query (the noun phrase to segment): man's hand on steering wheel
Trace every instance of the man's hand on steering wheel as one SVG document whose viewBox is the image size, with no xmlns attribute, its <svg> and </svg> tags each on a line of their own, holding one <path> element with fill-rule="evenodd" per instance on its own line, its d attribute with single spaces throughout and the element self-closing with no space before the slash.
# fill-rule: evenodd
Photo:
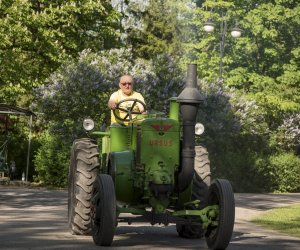
<svg viewBox="0 0 300 250">
<path fill-rule="evenodd" d="M 127 98 L 129 99 L 125 99 L 116 104 L 116 106 L 114 110 L 113 108 L 113 112 L 116 118 L 121 121 L 129 121 L 133 120 L 133 119 L 132 115 L 136 115 L 144 113 L 146 111 L 146 107 L 145 103 L 137 99 L 133 98 Z M 120 106 L 123 103 L 125 102 L 132 102 L 132 104 L 126 109 Z M 120 117 L 119 112 L 116 112 L 117 110 L 125 113 L 127 114 L 123 117 L 124 118 Z M 143 106 L 144 110 L 140 110 L 139 105 L 137 104 L 141 104 Z M 135 106 L 136 107 L 136 105 L 139 110 L 140 111 L 134 111 Z"/>
</svg>

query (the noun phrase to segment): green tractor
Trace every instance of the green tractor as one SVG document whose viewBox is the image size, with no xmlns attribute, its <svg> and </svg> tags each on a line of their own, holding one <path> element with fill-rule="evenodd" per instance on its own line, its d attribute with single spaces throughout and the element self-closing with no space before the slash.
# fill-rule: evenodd
<svg viewBox="0 0 300 250">
<path fill-rule="evenodd" d="M 84 120 L 84 127 L 89 133 L 90 137 L 75 140 L 72 147 L 69 177 L 68 224 L 73 234 L 91 234 L 96 245 L 105 246 L 111 246 L 118 222 L 127 222 L 144 221 L 153 224 L 164 224 L 175 223 L 179 237 L 192 238 L 205 237 L 209 249 L 225 249 L 230 242 L 233 230 L 235 213 L 234 195 L 229 181 L 222 179 L 217 179 L 211 182 L 210 165 L 207 151 L 201 146 L 195 146 L 195 134 L 201 134 L 201 125 L 196 122 L 198 107 L 203 100 L 196 86 L 197 76 L 196 65 L 192 64 L 188 66 L 186 86 L 178 97 L 170 99 L 170 107 L 168 115 L 157 114 L 139 115 L 133 120 L 133 108 L 140 100 L 131 100 L 132 106 L 122 112 L 128 112 L 124 118 L 118 117 L 128 122 L 128 126 L 111 125 L 106 132 L 92 131 L 94 122 L 90 119 Z M 97 140 L 102 148 L 98 148 Z"/>
</svg>

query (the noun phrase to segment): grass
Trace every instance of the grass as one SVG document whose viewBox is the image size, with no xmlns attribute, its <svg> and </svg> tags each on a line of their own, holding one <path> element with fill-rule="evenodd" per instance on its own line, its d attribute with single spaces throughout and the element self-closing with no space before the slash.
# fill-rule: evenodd
<svg viewBox="0 0 300 250">
<path fill-rule="evenodd" d="M 252 220 L 252 222 L 254 222 L 261 225 L 274 230 L 293 236 L 300 237 L 300 204 L 295 204 L 297 205 L 287 206 L 289 207 L 279 208 L 273 209 L 268 212 L 267 212 Z"/>
</svg>

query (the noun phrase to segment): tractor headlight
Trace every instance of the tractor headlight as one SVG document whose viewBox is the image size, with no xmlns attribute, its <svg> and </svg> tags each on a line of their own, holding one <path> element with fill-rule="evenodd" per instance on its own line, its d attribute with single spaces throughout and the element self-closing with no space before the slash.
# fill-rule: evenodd
<svg viewBox="0 0 300 250">
<path fill-rule="evenodd" d="M 94 124 L 95 125 L 93 120 L 90 118 L 85 118 L 83 122 L 83 126 L 86 131 L 90 131 L 94 128 Z"/>
<path fill-rule="evenodd" d="M 205 129 L 203 124 L 199 123 L 196 123 L 195 126 L 195 134 L 198 135 L 199 135 L 203 134 Z"/>
</svg>

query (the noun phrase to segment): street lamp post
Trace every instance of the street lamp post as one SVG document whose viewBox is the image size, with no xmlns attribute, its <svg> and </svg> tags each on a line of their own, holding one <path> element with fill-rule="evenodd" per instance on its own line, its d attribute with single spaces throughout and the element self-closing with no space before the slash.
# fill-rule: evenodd
<svg viewBox="0 0 300 250">
<path fill-rule="evenodd" d="M 220 32 L 220 36 L 219 55 L 219 68 L 218 79 L 218 83 L 222 83 L 223 81 L 223 76 L 222 78 L 223 70 L 223 58 L 225 49 L 225 45 L 227 29 L 227 21 L 225 17 L 223 10 L 221 13 Z M 215 25 L 211 19 L 207 19 L 209 20 L 203 25 L 204 30 L 208 33 L 212 33 L 214 31 Z M 241 36 L 242 31 L 237 25 L 232 29 L 231 34 L 231 36 L 235 38 L 237 38 Z"/>
<path fill-rule="evenodd" d="M 227 22 L 228 21 L 224 20 L 223 11 L 222 13 L 222 20 L 220 24 L 220 32 L 221 30 L 220 37 L 220 44 L 219 61 L 219 73 L 218 82 L 222 83 L 223 81 L 222 75 L 223 69 L 223 58 L 225 47 L 225 37 L 227 30 Z"/>
</svg>

